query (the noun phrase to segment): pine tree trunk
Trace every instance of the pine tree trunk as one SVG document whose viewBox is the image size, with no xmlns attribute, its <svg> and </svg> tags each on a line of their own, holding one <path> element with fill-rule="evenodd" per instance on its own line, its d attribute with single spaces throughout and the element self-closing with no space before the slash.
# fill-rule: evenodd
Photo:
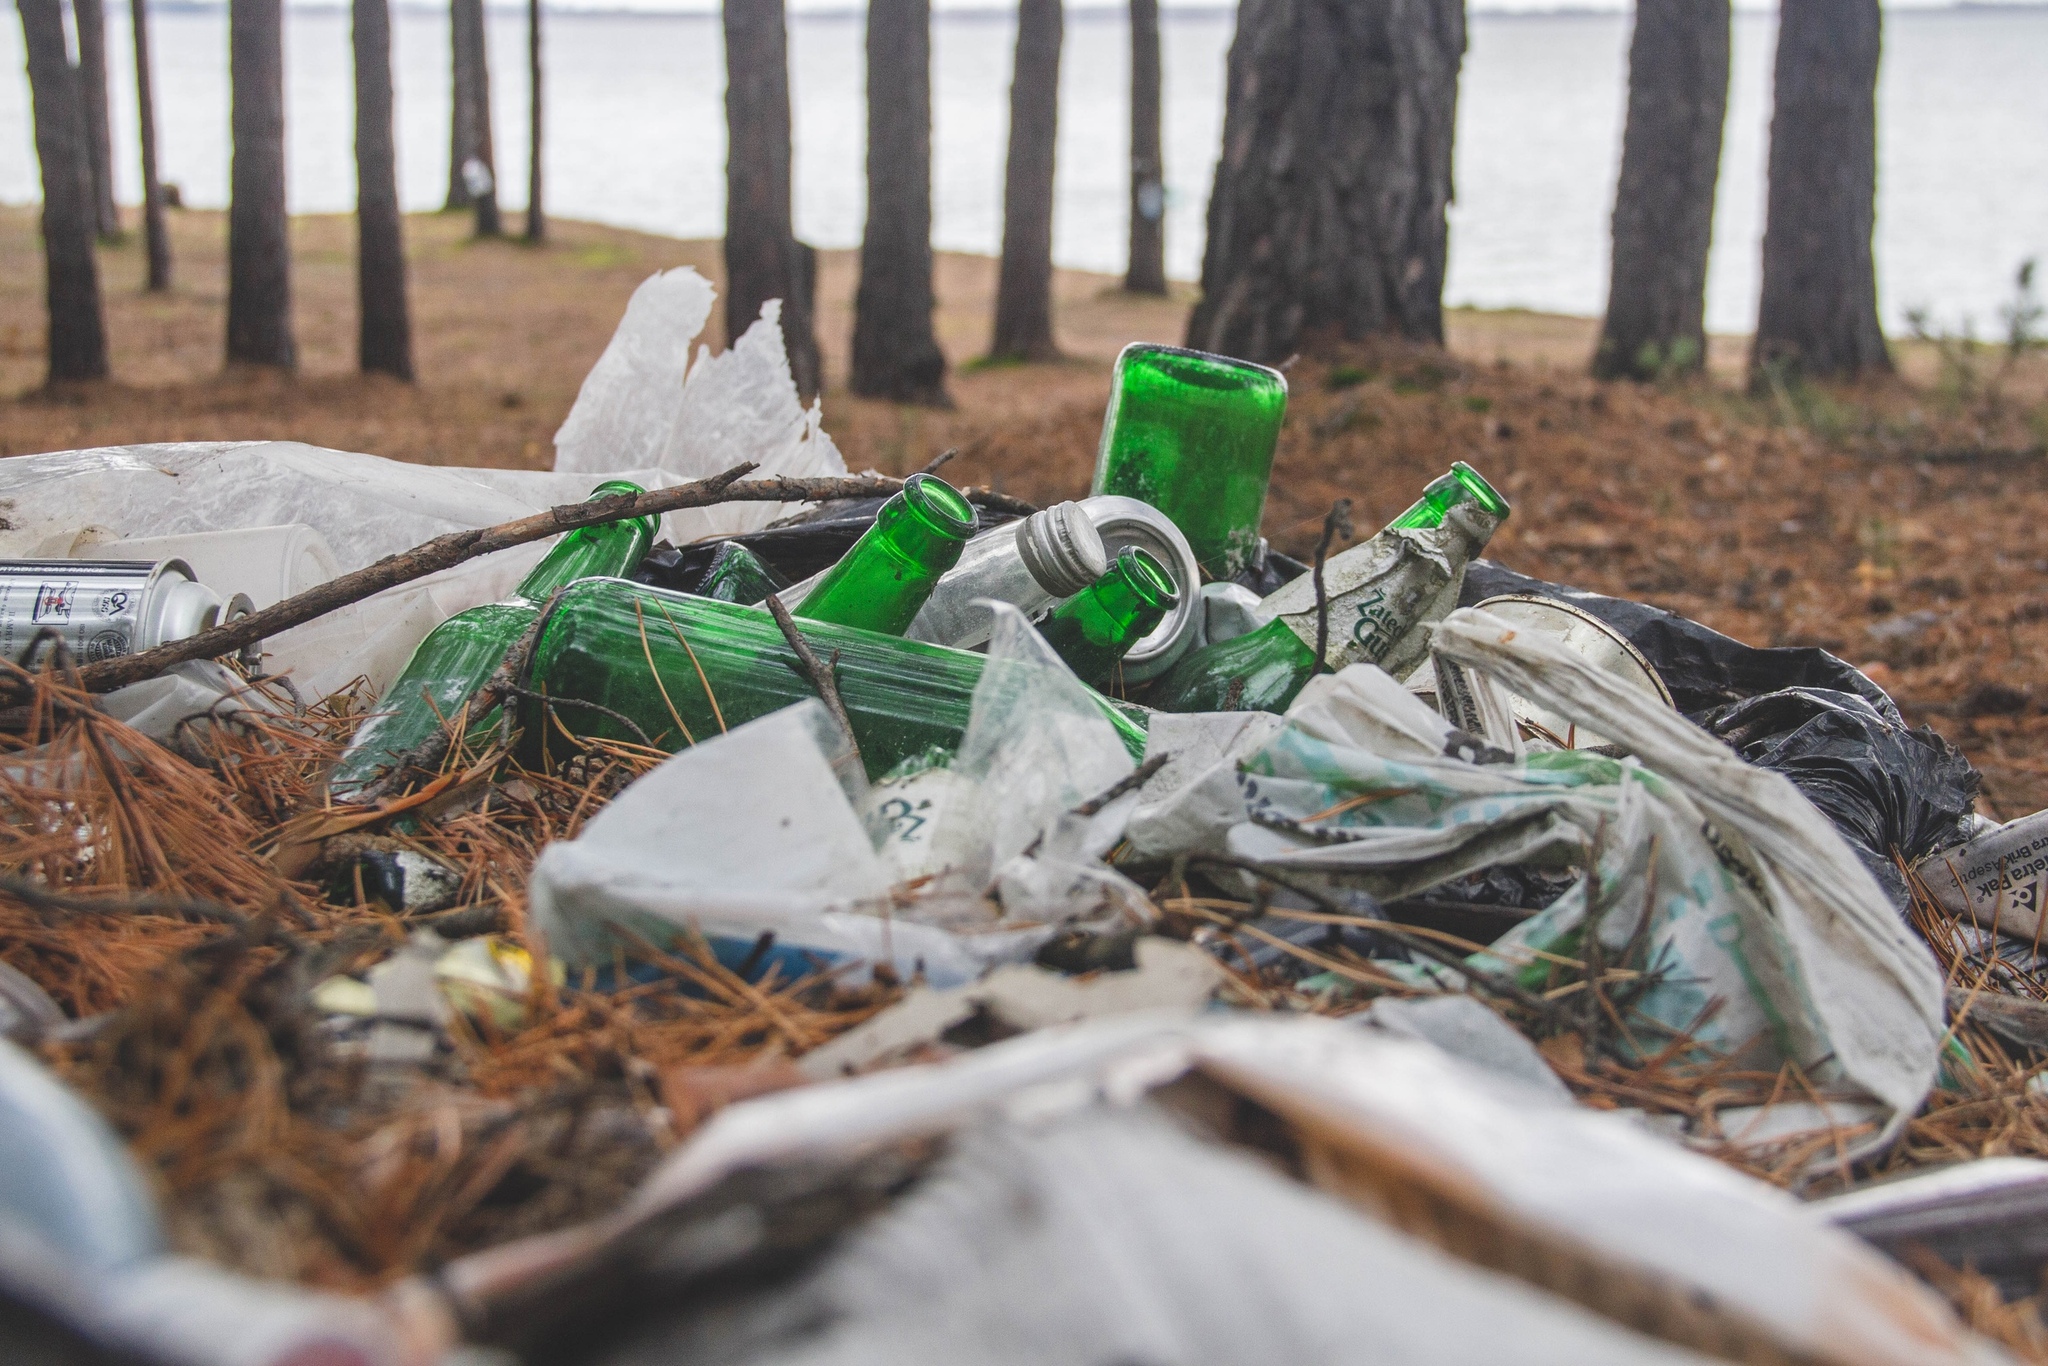
<svg viewBox="0 0 2048 1366">
<path fill-rule="evenodd" d="M 451 0 L 452 93 L 450 182 L 446 208 L 473 208 L 478 236 L 498 236 L 502 230 L 502 217 L 498 203 L 489 83 L 484 0 Z M 481 173 L 471 172 L 471 161 L 482 167 Z M 478 177 L 476 187 L 469 182 L 473 173 Z"/>
<path fill-rule="evenodd" d="M 850 387 L 855 394 L 910 403 L 951 406 L 945 386 L 946 360 L 936 341 L 931 317 L 935 306 L 931 236 L 931 167 L 930 0 L 869 0 L 866 46 L 868 70 L 867 210 L 853 335 Z"/>
<path fill-rule="evenodd" d="M 93 241 L 95 223 L 88 149 L 77 72 L 69 61 L 60 0 L 17 0 L 30 82 L 35 145 L 40 164 L 43 195 L 41 226 L 45 249 L 48 367 L 49 383 L 105 378 L 108 372 L 106 339 Z"/>
<path fill-rule="evenodd" d="M 1162 143 L 1162 82 L 1158 0 L 1130 0 L 1131 92 L 1131 181 L 1128 266 L 1125 287 L 1131 293 L 1165 295 L 1163 222 L 1164 202 Z"/>
<path fill-rule="evenodd" d="M 1778 40 L 1760 309 L 1751 363 L 1758 378 L 1772 370 L 1809 377 L 1850 376 L 1867 369 L 1889 370 L 1890 362 L 1878 317 L 1872 243 L 1875 219 L 1875 90 L 1880 51 L 1880 13 L 1877 0 L 1788 0 L 1782 10 Z"/>
<path fill-rule="evenodd" d="M 110 128 L 104 0 L 74 0 L 73 9 L 76 27 L 83 106 L 97 230 L 101 237 L 111 238 L 119 235 L 120 223 L 113 190 L 111 126 Z"/>
<path fill-rule="evenodd" d="M 284 155 L 283 28 L 281 0 L 229 0 L 232 159 L 231 163 L 227 361 L 288 368 L 296 366 L 290 291 L 290 261 Z"/>
<path fill-rule="evenodd" d="M 528 0 L 529 128 L 529 189 L 525 235 L 528 243 L 539 244 L 545 240 L 546 230 L 543 194 L 543 102 L 542 21 L 540 0 Z"/>
<path fill-rule="evenodd" d="M 1038 361 L 1058 358 L 1051 322 L 1051 249 L 1059 70 L 1063 33 L 1063 0 L 1020 0 L 1010 111 L 1010 127 L 1006 169 L 1003 235 L 991 359 Z"/>
<path fill-rule="evenodd" d="M 1631 49 L 1627 124 L 1612 224 L 1612 263 L 1608 308 L 1592 371 L 1601 378 L 1654 379 L 1702 370 L 1705 362 L 1705 286 L 1729 80 L 1730 0 L 1638 0 Z"/>
<path fill-rule="evenodd" d="M 786 22 L 782 0 L 725 0 L 723 18 L 728 78 L 726 105 L 728 119 L 727 218 L 724 248 L 727 282 L 725 318 L 728 338 L 736 341 L 770 299 L 782 299 L 781 323 L 792 374 L 799 392 L 808 399 L 820 392 L 822 377 L 809 296 L 793 232 L 791 202 L 791 111 L 788 79 Z"/>
<path fill-rule="evenodd" d="M 131 20 L 134 48 L 144 197 L 143 214 L 147 259 L 147 290 L 155 292 L 170 289 L 172 264 L 165 214 L 164 193 L 158 168 L 153 75 L 148 36 L 147 0 L 131 0 Z"/>
<path fill-rule="evenodd" d="M 1454 117 L 1465 35 L 1463 0 L 1243 0 L 1229 57 L 1223 147 L 1209 207 L 1201 300 L 1189 321 L 1189 346 L 1264 362 L 1282 361 L 1312 336 L 1390 333 L 1440 344 Z"/>
<path fill-rule="evenodd" d="M 366 373 L 384 373 L 409 382 L 414 378 L 401 217 L 396 182 L 389 0 L 353 0 L 353 41 L 355 68 L 358 228 L 359 366 Z"/>
</svg>

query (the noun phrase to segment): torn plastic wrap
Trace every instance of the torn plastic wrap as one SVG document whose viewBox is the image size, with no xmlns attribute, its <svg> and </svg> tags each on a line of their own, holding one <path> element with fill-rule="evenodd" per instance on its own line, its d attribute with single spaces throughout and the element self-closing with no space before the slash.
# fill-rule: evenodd
<svg viewBox="0 0 2048 1366">
<path fill-rule="evenodd" d="M 1302 876 L 1396 900 L 1498 864 L 1589 870 L 1573 888 L 1497 941 L 1481 965 L 1541 977 L 1530 951 L 1572 955 L 1589 930 L 1615 955 L 1639 942 L 1645 968 L 1661 975 L 1636 1004 L 1645 1016 L 1718 1052 L 1756 1056 L 1762 1066 L 1797 1063 L 1815 1083 L 1855 1097 L 1836 1116 L 1851 1126 L 1878 1119 L 1844 1141 L 1851 1153 L 1879 1148 L 1917 1107 L 1932 1084 L 1943 1021 L 1940 975 L 1929 952 L 1898 920 L 1870 873 L 1823 815 L 1784 777 L 1750 765 L 1668 709 L 1567 651 L 1464 608 L 1438 627 L 1434 648 L 1468 668 L 1492 674 L 1516 692 L 1622 744 L 1640 760 L 1617 761 L 1584 751 L 1533 753 L 1520 763 L 1476 764 L 1439 756 L 1422 703 L 1368 672 L 1344 709 L 1305 695 L 1307 728 L 1293 723 L 1236 768 L 1225 765 L 1131 819 L 1129 839 L 1150 856 L 1218 846 Z M 1354 669 L 1321 687 L 1343 691 Z"/>
<path fill-rule="evenodd" d="M 1815 688 L 1797 688 L 1765 694 L 1706 713 L 1699 724 L 1753 764 L 1785 775 L 1835 826 L 1902 915 L 1909 905 L 1909 893 L 1897 860 L 1914 863 L 1967 840 L 1974 830 L 1973 808 L 1981 776 L 1961 753 L 1929 728 L 1909 729 L 1889 699 L 1876 703 L 1858 694 Z"/>
</svg>

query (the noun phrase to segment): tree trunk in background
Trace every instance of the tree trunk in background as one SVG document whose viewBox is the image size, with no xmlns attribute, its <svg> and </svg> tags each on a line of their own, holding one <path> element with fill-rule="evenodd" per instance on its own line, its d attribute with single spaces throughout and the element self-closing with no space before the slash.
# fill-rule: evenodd
<svg viewBox="0 0 2048 1366">
<path fill-rule="evenodd" d="M 867 207 L 853 337 L 850 386 L 853 393 L 903 402 L 951 406 L 945 387 L 946 361 L 933 331 L 934 291 L 931 234 L 930 0 L 869 0 L 866 43 L 868 71 Z"/>
<path fill-rule="evenodd" d="M 43 198 L 41 225 L 45 251 L 49 383 L 104 378 L 108 372 L 106 340 L 93 242 L 95 226 L 89 158 L 76 71 L 69 62 L 60 0 L 17 0 L 31 89 L 35 144 L 40 163 Z"/>
<path fill-rule="evenodd" d="M 1131 187 L 1128 267 L 1125 285 L 1128 292 L 1161 295 L 1167 292 L 1163 255 L 1163 214 L 1164 206 L 1161 91 L 1162 84 L 1158 0 L 1130 0 L 1131 90 Z"/>
<path fill-rule="evenodd" d="M 120 223 L 113 190 L 111 132 L 110 128 L 104 0 L 74 0 L 73 10 L 75 18 L 81 79 L 80 88 L 89 156 L 97 234 L 105 238 L 119 235 Z"/>
<path fill-rule="evenodd" d="M 503 226 L 498 206 L 489 86 L 484 0 L 451 0 L 451 31 L 452 91 L 450 181 L 446 208 L 474 208 L 478 236 L 496 236 Z M 472 171 L 471 162 L 479 163 L 482 172 Z"/>
<path fill-rule="evenodd" d="M 781 323 L 792 374 L 799 392 L 808 400 L 822 389 L 821 365 L 813 328 L 812 305 L 793 233 L 791 207 L 791 119 L 785 14 L 782 0 L 726 0 L 722 10 L 728 77 L 726 108 L 728 118 L 727 217 L 724 251 L 727 280 L 725 320 L 729 341 L 736 341 L 770 299 L 782 299 Z"/>
<path fill-rule="evenodd" d="M 396 182 L 389 0 L 354 0 L 352 33 L 355 69 L 358 248 L 359 366 L 366 373 L 384 373 L 409 382 L 414 378 L 401 220 Z"/>
<path fill-rule="evenodd" d="M 1059 68 L 1063 33 L 1063 0 L 1020 0 L 1011 98 L 1002 245 L 991 359 L 1048 360 L 1058 357 L 1051 326 L 1051 245 Z"/>
<path fill-rule="evenodd" d="M 290 255 L 285 184 L 282 0 L 229 0 L 232 158 L 228 234 L 229 277 L 226 360 L 291 369 L 296 363 L 290 296 Z"/>
<path fill-rule="evenodd" d="M 1872 244 L 1875 216 L 1875 89 L 1880 50 L 1880 14 L 1877 0 L 1789 0 L 1782 9 L 1777 50 L 1760 310 L 1751 360 L 1754 375 L 1778 368 L 1802 376 L 1845 376 L 1891 366 L 1878 318 Z"/>
<path fill-rule="evenodd" d="M 1612 224 L 1612 260 L 1609 302 L 1592 372 L 1602 378 L 1654 379 L 1703 369 L 1705 286 L 1729 80 L 1730 0 L 1638 0 L 1630 56 L 1628 117 Z"/>
<path fill-rule="evenodd" d="M 1465 35 L 1463 0 L 1243 0 L 1229 57 L 1223 147 L 1209 207 L 1201 300 L 1189 321 L 1189 346 L 1264 362 L 1283 361 L 1314 333 L 1356 338 L 1382 331 L 1440 344 L 1454 117 Z"/>
<path fill-rule="evenodd" d="M 135 63 L 144 196 L 143 211 L 147 258 L 147 290 L 168 291 L 171 281 L 171 257 L 165 215 L 164 194 L 158 167 L 152 65 L 148 43 L 147 0 L 131 0 L 131 19 Z"/>
<path fill-rule="evenodd" d="M 529 188 L 525 235 L 528 243 L 539 244 L 545 240 L 546 230 L 543 195 L 543 89 L 541 0 L 528 0 L 529 34 L 528 53 L 530 102 L 529 107 Z"/>
</svg>

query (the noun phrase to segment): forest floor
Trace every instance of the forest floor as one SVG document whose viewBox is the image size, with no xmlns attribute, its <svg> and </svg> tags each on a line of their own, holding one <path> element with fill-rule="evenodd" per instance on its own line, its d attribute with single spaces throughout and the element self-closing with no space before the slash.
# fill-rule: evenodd
<svg viewBox="0 0 2048 1366">
<path fill-rule="evenodd" d="M 1489 553 L 1520 571 L 1664 605 L 1757 645 L 1819 644 L 1868 669 L 1909 712 L 1956 741 L 1987 774 L 1982 809 L 2004 820 L 2048 805 L 2048 358 L 1915 340 L 1899 345 L 1900 376 L 1853 386 L 1744 391 L 1742 338 L 1715 338 L 1708 378 L 1663 386 L 1595 383 L 1584 375 L 1596 325 L 1589 319 L 1459 309 L 1448 316 L 1448 352 L 1386 343 L 1333 348 L 1291 366 L 1292 399 L 1267 512 L 1267 533 L 1282 550 L 1305 552 L 1333 498 L 1351 497 L 1357 529 L 1368 535 L 1456 458 L 1472 462 L 1517 506 Z M 653 270 L 688 264 L 719 280 L 719 246 L 560 221 L 546 248 L 468 240 L 462 217 L 409 219 L 418 386 L 354 376 L 353 223 L 323 216 L 295 221 L 295 301 L 303 367 L 297 378 L 221 373 L 224 220 L 217 213 L 172 214 L 178 287 L 165 297 L 141 294 L 142 254 L 135 239 L 101 254 L 116 382 L 58 394 L 41 393 L 43 335 L 39 244 L 32 210 L 0 208 L 0 455 L 123 442 L 282 437 L 422 462 L 539 466 L 551 459 L 551 438 L 637 283 Z M 852 399 L 843 389 L 856 263 L 850 251 L 821 255 L 819 332 L 830 378 L 824 422 L 853 467 L 903 473 L 949 445 L 964 452 L 950 473 L 1041 501 L 1085 492 L 1116 349 L 1129 340 L 1179 341 L 1190 300 L 1129 297 L 1109 277 L 1061 271 L 1054 290 L 1061 364 L 977 367 L 993 301 L 993 261 L 945 254 L 938 263 L 939 339 L 955 363 L 949 412 Z"/>
</svg>

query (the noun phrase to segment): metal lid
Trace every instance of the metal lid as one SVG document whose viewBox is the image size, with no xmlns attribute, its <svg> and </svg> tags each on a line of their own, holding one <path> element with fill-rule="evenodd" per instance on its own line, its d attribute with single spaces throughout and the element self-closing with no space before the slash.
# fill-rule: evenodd
<svg viewBox="0 0 2048 1366">
<path fill-rule="evenodd" d="M 1108 570 L 1108 558 L 1102 538 L 1082 506 L 1070 501 L 1053 505 L 1022 520 L 1016 531 L 1018 553 L 1025 567 L 1040 587 L 1053 597 L 1063 599 L 1079 593 Z"/>
</svg>

